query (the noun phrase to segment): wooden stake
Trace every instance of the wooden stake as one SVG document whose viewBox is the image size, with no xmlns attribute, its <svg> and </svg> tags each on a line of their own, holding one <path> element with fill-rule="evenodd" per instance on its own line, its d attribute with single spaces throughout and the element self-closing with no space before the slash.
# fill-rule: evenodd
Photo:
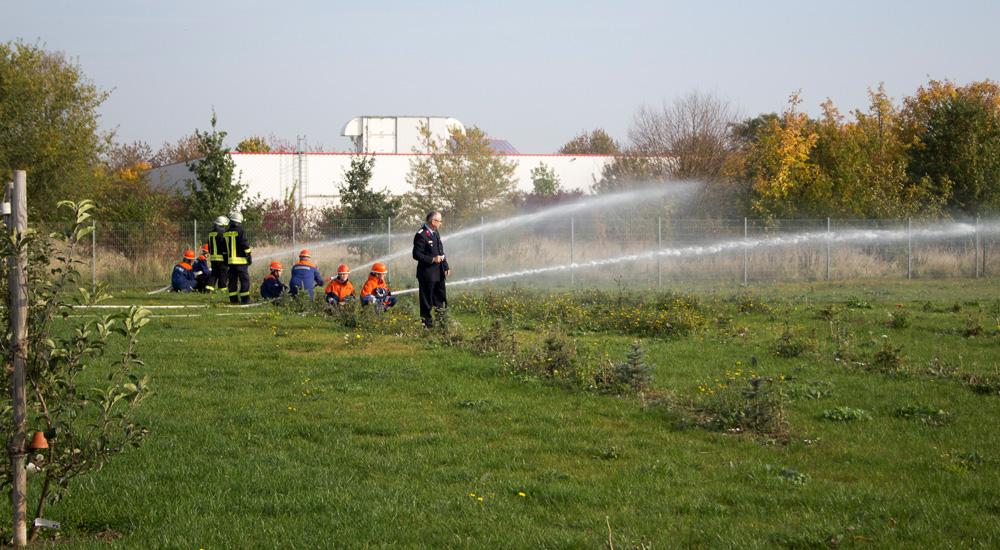
<svg viewBox="0 0 1000 550">
<path fill-rule="evenodd" d="M 26 437 L 26 391 L 25 366 L 27 355 L 27 335 L 26 331 L 27 303 L 26 256 L 23 250 L 17 257 L 8 258 L 12 268 L 9 278 L 12 358 L 12 376 L 10 390 L 12 409 L 13 431 L 9 453 L 13 475 L 12 501 L 13 511 L 13 544 L 21 548 L 27 544 L 25 447 Z M 18 240 L 26 227 L 27 214 L 26 199 L 26 176 L 24 171 L 14 171 L 14 181 L 11 198 L 10 228 L 16 229 Z"/>
</svg>

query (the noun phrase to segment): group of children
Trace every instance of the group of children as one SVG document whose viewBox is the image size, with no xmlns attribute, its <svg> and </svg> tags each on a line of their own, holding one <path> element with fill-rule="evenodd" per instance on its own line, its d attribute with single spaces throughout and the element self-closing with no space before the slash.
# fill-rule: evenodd
<svg viewBox="0 0 1000 550">
<path fill-rule="evenodd" d="M 287 287 L 280 279 L 283 268 L 279 262 L 272 262 L 269 267 L 271 272 L 264 280 L 261 286 L 261 294 L 263 298 L 272 300 L 280 297 L 286 288 L 294 298 L 300 291 L 307 291 L 311 299 L 314 297 L 314 287 L 321 286 L 326 282 L 319 273 L 318 267 L 309 261 L 311 257 L 308 250 L 301 250 L 299 257 L 300 261 L 293 266 L 291 279 Z M 383 263 L 374 263 L 367 279 L 361 290 L 360 297 L 362 305 L 373 304 L 378 312 L 396 305 L 396 298 L 392 296 L 385 281 L 387 270 Z M 338 268 L 337 277 L 331 278 L 325 288 L 325 298 L 330 305 L 341 305 L 354 299 L 354 288 L 349 279 L 350 271 L 347 265 L 342 264 Z"/>
</svg>

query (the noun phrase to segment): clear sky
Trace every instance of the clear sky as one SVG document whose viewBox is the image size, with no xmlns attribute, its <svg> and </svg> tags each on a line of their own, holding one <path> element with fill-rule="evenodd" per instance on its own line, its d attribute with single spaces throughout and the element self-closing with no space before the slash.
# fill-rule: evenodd
<svg viewBox="0 0 1000 550">
<path fill-rule="evenodd" d="M 299 134 L 331 151 L 346 151 L 351 143 L 339 134 L 347 121 L 361 115 L 446 115 L 510 141 L 522 153 L 552 153 L 578 133 L 600 127 L 624 143 L 631 116 L 641 104 L 659 105 L 696 90 L 722 95 L 749 116 L 782 110 L 790 93 L 802 89 L 803 109 L 815 117 L 827 96 L 844 113 L 868 106 L 867 89 L 883 83 L 897 103 L 931 78 L 963 83 L 1000 77 L 1000 44 L 995 33 L 1000 17 L 1000 2 L 990 1 L 706 1 L 530 1 L 480 2 L 408 1 L 134 1 L 0 0 L 0 40 L 22 39 L 75 57 L 90 80 L 113 93 L 100 110 L 103 129 L 116 131 L 118 142 L 147 141 L 154 147 L 208 127 L 213 106 L 230 147 L 247 136 L 272 134 L 294 142 Z"/>
</svg>

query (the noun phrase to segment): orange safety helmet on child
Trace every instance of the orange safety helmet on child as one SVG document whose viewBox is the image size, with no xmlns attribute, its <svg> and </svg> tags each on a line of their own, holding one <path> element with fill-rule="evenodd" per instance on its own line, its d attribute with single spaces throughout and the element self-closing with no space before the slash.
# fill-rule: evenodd
<svg viewBox="0 0 1000 550">
<path fill-rule="evenodd" d="M 184 254 L 184 258 L 187 259 L 195 259 L 195 254 L 193 250 L 187 250 Z"/>
<path fill-rule="evenodd" d="M 283 270 L 282 264 L 276 261 L 270 264 L 269 269 L 272 270 Z"/>
<path fill-rule="evenodd" d="M 311 257 L 309 251 L 304 249 L 304 250 L 301 251 L 299 255 L 301 257 Z"/>
<path fill-rule="evenodd" d="M 375 263 L 373 266 L 371 271 L 375 273 L 379 273 L 383 274 L 387 273 L 387 269 L 385 265 L 381 263 Z"/>
<path fill-rule="evenodd" d="M 350 270 L 346 264 L 341 264 L 338 268 L 338 269 L 337 273 L 340 274 L 345 273 L 349 274 Z"/>
</svg>

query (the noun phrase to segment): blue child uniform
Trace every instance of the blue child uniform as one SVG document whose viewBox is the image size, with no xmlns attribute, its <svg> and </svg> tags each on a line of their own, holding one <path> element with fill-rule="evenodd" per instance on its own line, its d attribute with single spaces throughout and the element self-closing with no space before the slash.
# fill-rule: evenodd
<svg viewBox="0 0 1000 550">
<path fill-rule="evenodd" d="M 292 295 L 296 295 L 299 290 L 307 290 L 311 299 L 314 295 L 313 287 L 317 285 L 322 287 L 324 282 L 316 266 L 310 262 L 306 261 L 300 261 L 293 266 L 292 273 L 289 285 Z"/>
<path fill-rule="evenodd" d="M 269 274 L 263 281 L 261 287 L 261 296 L 265 299 L 272 299 L 279 298 L 284 290 L 288 287 L 278 279 L 278 277 L 273 274 Z"/>
<path fill-rule="evenodd" d="M 191 265 L 186 262 L 182 262 L 176 265 L 172 273 L 172 277 L 171 286 L 174 291 L 178 291 L 189 292 L 195 288 L 197 284 L 195 272 Z"/>
</svg>

